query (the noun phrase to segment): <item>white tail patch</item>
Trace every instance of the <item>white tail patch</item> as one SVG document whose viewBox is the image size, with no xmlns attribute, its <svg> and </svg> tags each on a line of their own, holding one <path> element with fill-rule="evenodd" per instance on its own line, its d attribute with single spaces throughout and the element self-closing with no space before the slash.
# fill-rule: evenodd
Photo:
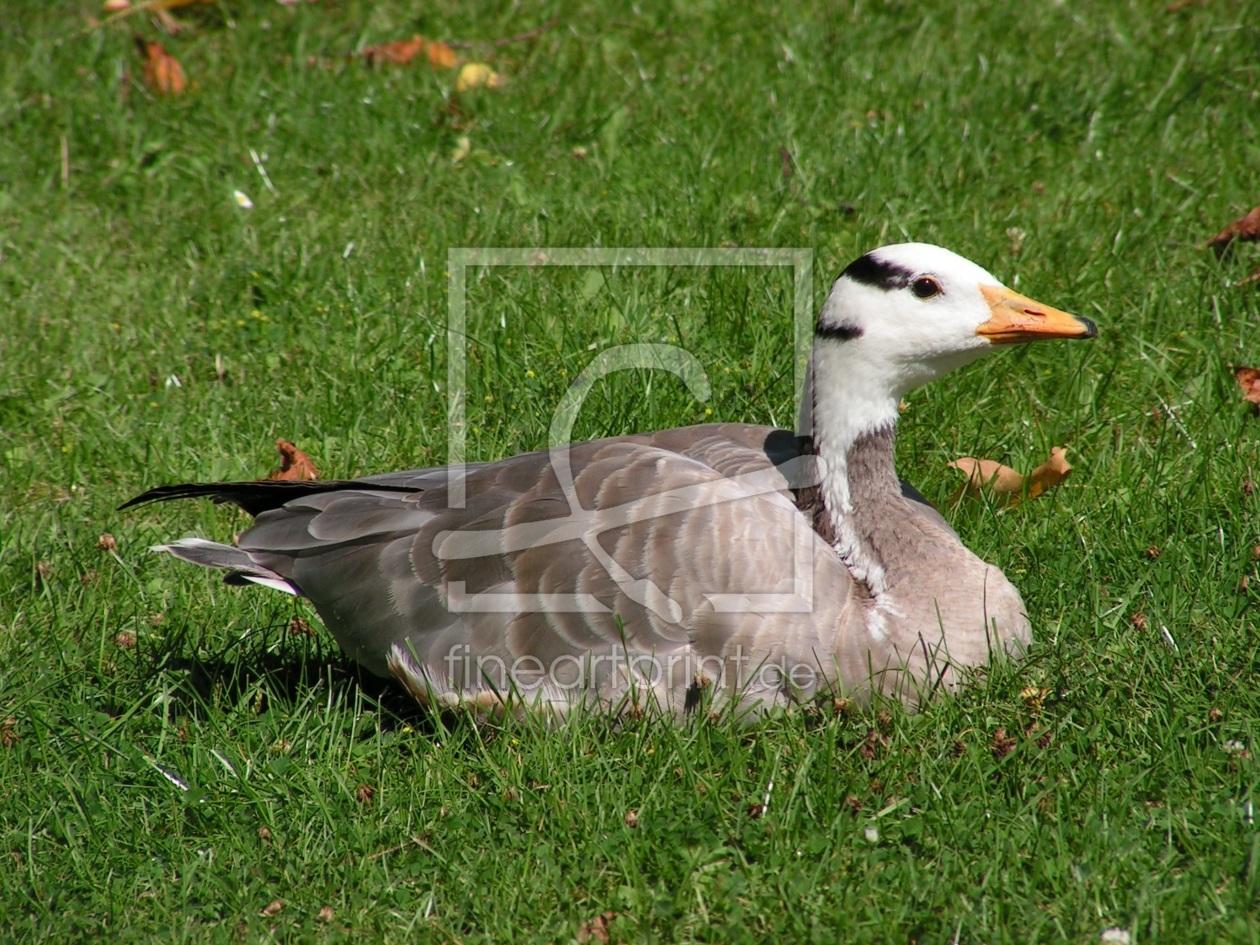
<svg viewBox="0 0 1260 945">
<path fill-rule="evenodd" d="M 200 538 L 193 537 L 178 540 L 168 544 L 152 546 L 151 551 L 169 553 L 182 560 L 205 567 L 236 572 L 226 579 L 231 583 L 236 583 L 238 578 L 295 596 L 303 596 L 299 588 L 280 574 L 257 564 L 246 551 L 236 547 Z"/>
<path fill-rule="evenodd" d="M 244 573 L 240 575 L 245 580 L 295 596 L 303 596 L 296 586 L 283 578 L 249 573 Z"/>
</svg>

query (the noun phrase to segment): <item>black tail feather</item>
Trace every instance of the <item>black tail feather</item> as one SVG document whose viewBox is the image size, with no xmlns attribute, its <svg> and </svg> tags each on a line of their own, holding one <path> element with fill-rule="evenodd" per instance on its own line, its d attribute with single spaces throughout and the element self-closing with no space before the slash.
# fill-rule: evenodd
<svg viewBox="0 0 1260 945">
<path fill-rule="evenodd" d="M 213 502 L 233 504 L 255 517 L 266 511 L 280 507 L 291 501 L 312 495 L 347 489 L 367 489 L 373 491 L 415 492 L 413 487 L 387 485 L 349 480 L 304 481 L 261 480 L 245 482 L 191 483 L 161 486 L 151 489 L 121 505 L 119 511 L 147 503 L 193 498 L 210 498 Z"/>
</svg>

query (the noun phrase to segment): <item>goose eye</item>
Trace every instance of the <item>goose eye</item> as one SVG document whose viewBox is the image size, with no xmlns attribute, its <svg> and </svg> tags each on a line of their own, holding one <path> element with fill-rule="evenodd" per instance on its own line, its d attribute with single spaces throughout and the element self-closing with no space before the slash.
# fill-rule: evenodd
<svg viewBox="0 0 1260 945">
<path fill-rule="evenodd" d="M 941 285 L 934 279 L 926 277 L 918 278 L 913 284 L 911 288 L 914 295 L 920 299 L 929 299 L 941 293 Z"/>
</svg>

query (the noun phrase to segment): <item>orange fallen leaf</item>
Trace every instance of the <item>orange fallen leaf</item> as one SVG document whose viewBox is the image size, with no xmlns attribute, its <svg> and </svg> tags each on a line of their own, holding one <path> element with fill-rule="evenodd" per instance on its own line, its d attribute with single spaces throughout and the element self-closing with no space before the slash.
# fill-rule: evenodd
<svg viewBox="0 0 1260 945">
<path fill-rule="evenodd" d="M 460 92 L 483 87 L 492 89 L 501 87 L 505 82 L 504 77 L 494 71 L 488 64 L 471 62 L 465 64 L 460 70 L 455 85 L 455 91 Z"/>
<path fill-rule="evenodd" d="M 992 460 L 980 460 L 970 457 L 961 457 L 948 465 L 961 471 L 969 477 L 963 489 L 974 495 L 978 495 L 985 486 L 998 494 L 1018 494 L 1022 492 L 1024 480 L 1022 475 L 1009 467 Z"/>
<path fill-rule="evenodd" d="M 1215 250 L 1218 256 L 1223 255 L 1235 241 L 1251 241 L 1260 240 L 1260 206 L 1257 206 L 1243 216 L 1232 222 L 1209 240 L 1208 245 Z"/>
<path fill-rule="evenodd" d="M 1069 476 L 1073 468 L 1066 460 L 1066 451 L 1064 447 L 1052 447 L 1050 458 L 1034 469 L 1028 478 L 1027 498 L 1034 498 L 1060 483 Z"/>
<path fill-rule="evenodd" d="M 999 500 L 1014 506 L 1023 498 L 1035 498 L 1061 482 L 1071 473 L 1072 467 L 1066 460 L 1066 450 L 1062 447 L 1053 447 L 1049 458 L 1025 477 L 1013 469 L 995 461 L 964 457 L 949 463 L 950 467 L 958 469 L 969 477 L 967 481 L 957 492 L 955 500 L 965 494 L 977 496 L 986 488 Z"/>
<path fill-rule="evenodd" d="M 1253 405 L 1254 410 L 1260 411 L 1260 369 L 1248 367 L 1236 367 L 1235 372 L 1235 377 L 1243 393 L 1243 400 Z"/>
<path fill-rule="evenodd" d="M 453 68 L 457 63 L 457 56 L 453 48 L 443 42 L 430 40 L 418 35 L 409 39 L 376 45 L 364 49 L 359 53 L 369 64 L 388 63 L 407 65 L 420 54 L 425 54 L 431 67 L 437 69 Z"/>
<path fill-rule="evenodd" d="M 444 42 L 436 41 L 430 41 L 426 51 L 431 67 L 438 69 L 447 69 L 452 68 L 459 62 L 455 50 Z"/>
<path fill-rule="evenodd" d="M 136 36 L 136 44 L 145 61 L 143 73 L 145 82 L 154 93 L 160 95 L 181 95 L 187 87 L 187 78 L 179 61 L 168 53 L 160 43 L 145 41 L 142 37 Z"/>
<path fill-rule="evenodd" d="M 277 439 L 276 444 L 282 458 L 282 463 L 280 469 L 274 471 L 268 476 L 268 480 L 291 481 L 310 481 L 319 479 L 318 470 L 308 456 L 291 442 L 283 439 Z"/>
<path fill-rule="evenodd" d="M 408 64 L 421 51 L 425 48 L 427 42 L 422 38 L 417 36 L 410 39 L 381 44 L 363 49 L 360 53 L 370 64 L 374 65 L 380 62 L 390 62 L 402 65 Z"/>
</svg>

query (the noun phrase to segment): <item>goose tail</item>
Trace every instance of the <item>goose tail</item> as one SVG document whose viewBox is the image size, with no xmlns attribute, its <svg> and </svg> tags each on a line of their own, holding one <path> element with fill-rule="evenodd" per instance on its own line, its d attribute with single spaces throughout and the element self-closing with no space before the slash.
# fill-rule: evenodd
<svg viewBox="0 0 1260 945">
<path fill-rule="evenodd" d="M 260 565 L 246 551 L 236 547 L 199 538 L 185 538 L 165 544 L 153 546 L 151 550 L 158 552 L 166 552 L 183 561 L 209 568 L 229 571 L 223 581 L 230 585 L 240 585 L 254 583 L 297 596 L 304 596 L 296 584 L 274 571 Z"/>
</svg>

